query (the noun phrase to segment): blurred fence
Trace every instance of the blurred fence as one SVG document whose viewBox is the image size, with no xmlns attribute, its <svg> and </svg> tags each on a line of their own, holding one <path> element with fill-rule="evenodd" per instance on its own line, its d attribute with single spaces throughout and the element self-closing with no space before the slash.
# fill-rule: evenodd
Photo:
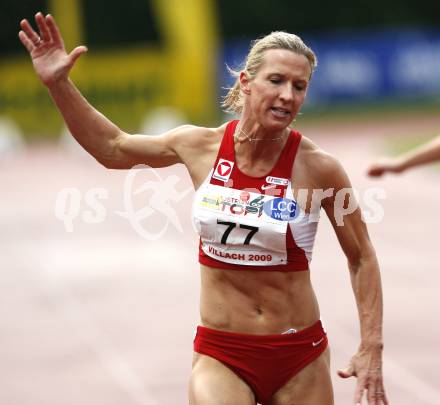
<svg viewBox="0 0 440 405">
<path fill-rule="evenodd" d="M 13 7 L 18 7 L 25 3 L 34 5 L 26 8 L 27 18 L 39 9 L 52 13 L 58 22 L 69 50 L 82 42 L 89 46 L 90 51 L 80 59 L 72 72 L 72 78 L 91 103 L 121 127 L 130 132 L 138 131 L 150 109 L 160 107 L 172 107 L 183 114 L 187 121 L 203 125 L 212 125 L 219 117 L 219 93 L 232 84 L 225 66 L 240 67 L 255 34 L 240 34 L 241 25 L 236 22 L 238 17 L 250 30 L 249 19 L 255 19 L 255 29 L 270 29 L 270 21 L 274 30 L 283 29 L 300 34 L 318 55 L 319 64 L 309 89 L 306 108 L 392 100 L 417 101 L 421 99 L 440 101 L 440 29 L 412 29 L 376 30 L 362 26 L 362 31 L 354 29 L 309 35 L 296 31 L 298 24 L 284 15 L 275 19 L 275 13 L 260 21 L 254 15 L 256 9 L 265 10 L 266 2 L 256 2 L 251 11 L 244 13 L 242 5 L 212 0 L 126 0 L 123 6 L 115 0 L 24 0 Z M 59 135 L 63 124 L 45 89 L 37 79 L 24 49 L 12 51 L 12 46 L 5 52 L 0 48 L 0 115 L 12 119 L 27 136 L 40 135 Z M 287 15 L 294 10 L 301 15 L 299 9 L 286 1 L 279 1 Z M 235 35 L 222 43 L 219 39 L 221 30 L 224 35 Z M 16 36 L 8 42 L 18 41 Z"/>
<path fill-rule="evenodd" d="M 318 67 L 314 75 L 309 89 L 307 103 L 309 107 L 339 103 L 348 103 L 365 101 L 396 100 L 407 100 L 425 98 L 432 98 L 440 100 L 440 30 L 390 30 L 384 31 L 355 32 L 351 31 L 342 33 L 303 38 L 318 55 Z M 225 48 L 222 63 L 234 67 L 241 63 L 247 52 L 249 45 L 248 41 L 228 44 Z M 222 82 L 225 87 L 231 85 L 231 77 L 223 70 Z"/>
</svg>

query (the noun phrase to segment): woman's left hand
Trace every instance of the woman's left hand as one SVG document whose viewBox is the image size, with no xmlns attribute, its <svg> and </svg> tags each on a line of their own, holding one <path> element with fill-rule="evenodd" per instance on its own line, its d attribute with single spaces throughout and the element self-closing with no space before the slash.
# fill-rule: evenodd
<svg viewBox="0 0 440 405">
<path fill-rule="evenodd" d="M 388 405 L 388 400 L 384 388 L 382 370 L 382 347 L 364 348 L 361 347 L 355 355 L 351 359 L 346 369 L 338 370 L 338 375 L 342 378 L 357 377 L 357 384 L 355 393 L 354 404 L 357 405 L 361 405 L 365 390 L 367 399 L 369 405 Z"/>
</svg>

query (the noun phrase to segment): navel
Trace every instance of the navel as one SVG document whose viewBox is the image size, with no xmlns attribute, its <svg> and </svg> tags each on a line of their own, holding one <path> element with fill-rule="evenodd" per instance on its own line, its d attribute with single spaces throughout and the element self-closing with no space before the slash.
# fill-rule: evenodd
<svg viewBox="0 0 440 405">
<path fill-rule="evenodd" d="M 259 315 L 262 315 L 263 313 L 263 311 L 261 307 L 257 305 L 255 305 L 254 308 L 255 312 Z"/>
</svg>

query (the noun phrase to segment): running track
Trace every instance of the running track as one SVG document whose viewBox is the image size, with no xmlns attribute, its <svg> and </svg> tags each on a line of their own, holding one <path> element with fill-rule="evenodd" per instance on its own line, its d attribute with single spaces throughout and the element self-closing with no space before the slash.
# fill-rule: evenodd
<svg viewBox="0 0 440 405">
<path fill-rule="evenodd" d="M 197 241 L 189 220 L 190 194 L 170 206 L 177 212 L 182 233 L 172 223 L 159 240 L 147 241 L 137 234 L 127 220 L 114 212 L 123 210 L 123 188 L 126 172 L 104 170 L 90 158 L 53 145 L 43 145 L 31 148 L 0 162 L 0 341 L 0 405 L 128 405 L 185 404 L 187 379 L 190 372 L 192 337 L 198 318 L 199 285 L 196 252 Z M 373 156 L 380 155 L 385 137 L 407 136 L 421 131 L 434 134 L 440 131 L 440 119 L 422 116 L 415 120 L 390 119 L 372 124 L 366 121 L 348 125 L 304 126 L 300 129 L 325 149 L 339 158 L 347 169 L 354 185 L 362 192 L 370 186 L 385 188 L 387 199 L 383 201 L 385 216 L 383 222 L 368 226 L 381 263 L 385 298 L 385 382 L 391 405 L 435 405 L 440 403 L 437 372 L 439 353 L 440 330 L 437 313 L 440 307 L 438 262 L 440 255 L 438 240 L 440 189 L 438 185 L 439 172 L 429 168 L 419 169 L 403 176 L 373 182 L 364 176 L 365 169 Z M 343 367 L 357 347 L 358 339 L 357 317 L 345 261 L 328 221 L 323 217 L 318 234 L 312 268 L 313 280 L 331 343 L 336 405 L 350 404 L 354 390 L 354 380 L 340 380 L 335 374 L 336 368 Z M 86 223 L 77 217 L 73 222 L 73 232 L 66 232 L 63 223 L 55 217 L 54 209 L 59 191 L 67 187 L 78 189 L 83 198 L 89 189 L 98 187 L 108 190 L 108 199 L 101 201 L 107 214 L 103 223 Z M 182 179 L 175 188 L 182 192 L 190 187 L 189 179 L 180 167 L 159 171 L 162 179 L 177 173 Z M 165 217 L 156 213 L 148 218 L 145 227 L 150 233 L 163 229 Z M 147 193 L 135 197 L 142 207 L 151 196 Z M 154 180 L 149 173 L 136 181 Z M 90 209 L 82 199 L 81 214 Z"/>
</svg>

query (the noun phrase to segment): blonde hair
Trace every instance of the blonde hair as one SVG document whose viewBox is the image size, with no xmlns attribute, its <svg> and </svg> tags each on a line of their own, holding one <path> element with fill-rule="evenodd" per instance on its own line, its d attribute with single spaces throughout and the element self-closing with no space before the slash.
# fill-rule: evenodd
<svg viewBox="0 0 440 405">
<path fill-rule="evenodd" d="M 265 51 L 272 49 L 283 49 L 292 51 L 300 55 L 304 55 L 309 61 L 312 74 L 317 65 L 317 59 L 313 51 L 303 42 L 299 36 L 285 32 L 279 31 L 275 31 L 268 35 L 259 39 L 252 41 L 250 49 L 245 61 L 243 71 L 247 74 L 250 79 L 254 78 L 262 64 Z M 243 104 L 240 88 L 240 83 L 239 79 L 240 71 L 232 69 L 228 65 L 227 68 L 232 76 L 236 77 L 235 83 L 228 91 L 222 102 L 221 106 L 228 112 L 240 114 L 242 112 Z"/>
</svg>

